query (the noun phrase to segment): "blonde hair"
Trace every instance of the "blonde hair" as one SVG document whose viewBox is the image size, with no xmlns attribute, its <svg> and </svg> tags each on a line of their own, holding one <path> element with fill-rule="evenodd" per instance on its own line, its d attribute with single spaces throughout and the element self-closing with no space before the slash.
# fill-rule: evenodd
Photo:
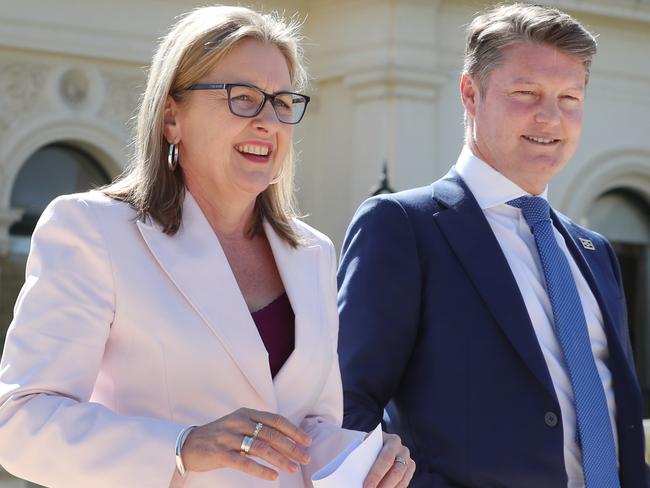
<svg viewBox="0 0 650 488">
<path fill-rule="evenodd" d="M 304 88 L 307 78 L 302 62 L 299 31 L 300 24 L 294 20 L 287 23 L 276 14 L 262 14 L 244 7 L 213 6 L 199 8 L 182 16 L 160 43 L 155 53 L 150 69 L 146 88 L 142 96 L 133 142 L 134 152 L 129 168 L 116 181 L 102 189 L 107 196 L 127 202 L 135 208 L 139 219 L 149 216 L 161 225 L 165 233 L 172 235 L 178 231 L 182 220 L 182 204 L 185 194 L 185 187 L 181 167 L 171 172 L 167 164 L 167 143 L 163 134 L 163 118 L 165 101 L 169 95 L 181 102 L 187 95 L 187 88 L 201 79 L 236 45 L 246 39 L 253 39 L 276 46 L 286 59 L 294 89 Z M 290 221 L 296 216 L 293 184 L 294 174 L 293 147 L 284 161 L 278 183 L 271 185 L 257 197 L 253 222 L 248 232 L 249 237 L 263 233 L 262 223 L 266 219 L 277 233 L 295 248 L 301 241 Z"/>
<path fill-rule="evenodd" d="M 512 4 L 500 4 L 474 18 L 467 28 L 466 46 L 463 71 L 473 77 L 478 84 L 480 92 L 484 96 L 488 77 L 492 70 L 502 62 L 504 49 L 516 43 L 524 42 L 549 45 L 568 55 L 578 58 L 583 64 L 587 83 L 592 59 L 597 49 L 595 37 L 581 24 L 571 16 L 557 9 L 540 5 L 517 3 Z"/>
</svg>

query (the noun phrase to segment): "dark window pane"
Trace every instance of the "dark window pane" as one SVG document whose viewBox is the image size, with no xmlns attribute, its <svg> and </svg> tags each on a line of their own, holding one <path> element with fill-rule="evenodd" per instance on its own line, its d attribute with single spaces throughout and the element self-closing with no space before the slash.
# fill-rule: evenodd
<svg viewBox="0 0 650 488">
<path fill-rule="evenodd" d="M 20 221 L 15 223 L 10 229 L 10 234 L 27 236 L 31 234 L 40 215 L 49 202 L 60 195 L 81 192 L 105 184 L 109 181 L 108 176 L 97 162 L 88 154 L 77 148 L 62 144 L 53 144 L 44 147 L 31 156 L 21 169 L 14 185 L 11 198 L 11 207 L 25 209 L 25 213 Z"/>
</svg>

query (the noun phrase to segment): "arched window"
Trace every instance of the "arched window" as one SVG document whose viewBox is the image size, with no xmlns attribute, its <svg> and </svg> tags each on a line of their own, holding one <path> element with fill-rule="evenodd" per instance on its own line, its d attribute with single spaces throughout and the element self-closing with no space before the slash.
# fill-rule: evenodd
<svg viewBox="0 0 650 488">
<path fill-rule="evenodd" d="M 646 407 L 646 417 L 650 415 L 650 306 L 649 302 L 650 292 L 650 203 L 637 193 L 626 189 L 615 189 L 600 196 L 587 214 L 588 226 L 606 236 L 612 244 L 620 262 L 628 310 L 630 333 L 639 380 L 644 394 Z"/>
<path fill-rule="evenodd" d="M 108 176 L 97 161 L 85 151 L 70 145 L 58 143 L 45 146 L 32 155 L 26 162 L 19 172 L 12 190 L 10 207 L 24 209 L 23 217 L 10 228 L 11 244 L 10 252 L 19 253 L 26 253 L 29 248 L 29 239 L 41 214 L 49 202 L 60 195 L 82 192 L 92 188 L 106 184 L 110 181 Z"/>
<path fill-rule="evenodd" d="M 24 164 L 18 174 L 11 193 L 10 207 L 24 210 L 23 217 L 9 228 L 9 254 L 0 256 L 0 353 L 4 342 L 5 331 L 11 320 L 14 303 L 24 280 L 26 258 L 29 251 L 31 235 L 40 216 L 49 202 L 59 195 L 81 192 L 110 182 L 107 174 L 93 157 L 83 150 L 68 144 L 58 143 L 44 146 L 32 155 Z"/>
</svg>

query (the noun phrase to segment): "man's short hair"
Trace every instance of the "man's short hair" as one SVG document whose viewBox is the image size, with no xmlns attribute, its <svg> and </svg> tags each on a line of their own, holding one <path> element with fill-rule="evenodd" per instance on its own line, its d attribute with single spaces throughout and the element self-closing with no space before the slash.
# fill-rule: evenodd
<svg viewBox="0 0 650 488">
<path fill-rule="evenodd" d="M 477 16 L 468 26 L 467 33 L 464 66 L 464 73 L 468 74 L 478 83 L 480 92 L 484 95 L 490 73 L 501 62 L 504 49 L 516 43 L 532 43 L 549 45 L 568 55 L 573 56 L 582 61 L 586 74 L 585 83 L 588 79 L 591 61 L 597 50 L 595 37 L 584 26 L 569 15 L 554 8 L 539 5 L 517 3 L 513 4 L 500 4 Z"/>
</svg>

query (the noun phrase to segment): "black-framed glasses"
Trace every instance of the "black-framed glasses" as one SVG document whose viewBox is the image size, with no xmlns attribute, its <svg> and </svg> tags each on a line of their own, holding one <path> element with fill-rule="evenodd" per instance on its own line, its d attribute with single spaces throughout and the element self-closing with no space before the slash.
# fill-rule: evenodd
<svg viewBox="0 0 650 488">
<path fill-rule="evenodd" d="M 261 112 L 265 104 L 269 99 L 279 121 L 286 124 L 298 124 L 302 119 L 310 100 L 309 96 L 293 92 L 283 91 L 272 94 L 266 93 L 254 85 L 233 83 L 198 83 L 190 85 L 187 90 L 226 90 L 228 97 L 228 105 L 230 110 L 234 115 L 247 118 L 255 117 Z"/>
</svg>

